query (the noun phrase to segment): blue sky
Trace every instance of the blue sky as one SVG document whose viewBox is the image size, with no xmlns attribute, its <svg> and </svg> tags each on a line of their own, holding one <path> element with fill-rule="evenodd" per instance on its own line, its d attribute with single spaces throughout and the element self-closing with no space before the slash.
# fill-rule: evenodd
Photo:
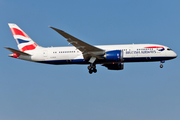
<svg viewBox="0 0 180 120">
<path fill-rule="evenodd" d="M 61 36 L 53 30 L 48 27 L 48 25 L 61 29 L 82 40 L 90 44 L 95 45 L 146 43 L 152 43 L 165 45 L 173 49 L 179 55 L 180 51 L 179 47 L 180 41 L 180 0 L 153 0 L 149 1 L 139 0 L 93 0 L 89 1 L 81 0 L 68 0 L 64 1 L 53 0 L 49 1 L 39 0 L 34 1 L 14 0 L 0 0 L 0 48 L 1 52 L 0 73 L 0 119 L 5 120 L 111 120 L 117 120 L 121 119 L 126 120 L 176 120 L 180 118 L 180 97 L 179 93 L 180 89 L 179 58 L 165 62 L 163 70 L 159 68 L 160 62 L 138 63 L 125 63 L 124 70 L 120 71 L 110 71 L 99 65 L 97 66 L 98 72 L 89 76 L 87 65 L 56 65 L 58 66 L 35 63 L 7 57 L 11 53 L 2 47 L 11 47 L 17 49 L 17 45 L 7 24 L 8 23 L 15 23 L 21 28 L 38 44 L 44 47 L 53 46 L 67 46 L 68 42 Z"/>
</svg>

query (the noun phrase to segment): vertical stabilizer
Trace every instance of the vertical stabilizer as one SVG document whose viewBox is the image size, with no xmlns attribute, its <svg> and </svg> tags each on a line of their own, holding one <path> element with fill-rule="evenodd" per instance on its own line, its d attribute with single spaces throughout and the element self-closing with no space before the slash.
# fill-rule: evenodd
<svg viewBox="0 0 180 120">
<path fill-rule="evenodd" d="M 25 52 L 23 51 L 34 50 L 36 49 L 38 45 L 27 35 L 24 31 L 15 24 L 11 23 L 8 23 L 9 26 L 13 35 L 13 36 L 17 43 L 17 45 L 19 49 L 19 50 Z"/>
</svg>

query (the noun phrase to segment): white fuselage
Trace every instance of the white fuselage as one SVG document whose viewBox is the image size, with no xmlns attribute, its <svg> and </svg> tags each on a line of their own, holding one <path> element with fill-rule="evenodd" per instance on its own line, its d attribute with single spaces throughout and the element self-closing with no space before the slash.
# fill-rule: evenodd
<svg viewBox="0 0 180 120">
<path fill-rule="evenodd" d="M 99 45 L 97 46 L 91 45 L 65 32 L 59 29 L 53 27 L 49 27 L 51 28 L 64 37 L 69 43 L 70 44 L 74 46 L 70 47 L 53 47 L 45 48 L 38 45 L 23 31 L 20 27 L 13 23 L 8 23 L 9 26 L 12 32 L 13 36 L 17 43 L 19 50 L 13 49 L 14 48 L 5 47 L 5 48 L 14 53 L 9 55 L 11 57 L 36 62 L 42 63 L 59 65 L 62 64 L 89 64 L 88 69 L 90 74 L 95 73 L 97 72 L 96 65 L 96 64 L 100 64 L 110 70 L 123 70 L 124 68 L 124 63 L 127 62 L 140 62 L 159 61 L 161 62 L 160 67 L 161 68 L 163 67 L 162 62 L 163 64 L 165 60 L 169 60 L 177 57 L 177 54 L 169 48 L 165 46 L 156 44 L 141 44 L 119 45 Z"/>
<path fill-rule="evenodd" d="M 123 61 L 120 62 L 136 62 L 155 61 L 162 61 L 172 59 L 178 56 L 177 55 L 174 51 L 173 51 L 167 47 L 162 45 L 154 44 L 133 44 L 129 45 L 104 45 L 94 46 L 106 51 L 119 50 L 121 50 L 123 54 Z M 53 64 L 89 64 L 89 62 L 84 60 L 83 53 L 76 48 L 72 46 L 73 47 L 48 47 L 50 48 L 37 47 L 35 50 L 31 51 L 26 51 L 26 53 L 28 53 L 32 55 L 32 56 L 25 57 L 27 56 L 19 56 L 19 59 L 23 59 L 31 61 L 44 63 Z M 97 64 L 101 63 L 100 64 L 108 62 L 101 60 L 103 61 L 99 61 L 95 62 Z"/>
</svg>

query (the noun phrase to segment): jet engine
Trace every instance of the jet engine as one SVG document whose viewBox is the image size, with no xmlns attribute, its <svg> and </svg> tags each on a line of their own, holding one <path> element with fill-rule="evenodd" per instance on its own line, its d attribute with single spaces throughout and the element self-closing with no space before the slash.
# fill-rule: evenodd
<svg viewBox="0 0 180 120">
<path fill-rule="evenodd" d="M 115 50 L 111 51 L 107 51 L 104 56 L 105 57 L 107 61 L 114 62 L 118 62 L 123 61 L 123 52 L 120 50 Z"/>
</svg>

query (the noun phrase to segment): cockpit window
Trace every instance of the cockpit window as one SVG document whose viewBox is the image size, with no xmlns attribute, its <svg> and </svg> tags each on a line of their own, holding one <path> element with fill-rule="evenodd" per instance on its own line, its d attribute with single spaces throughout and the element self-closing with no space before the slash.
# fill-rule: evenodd
<svg viewBox="0 0 180 120">
<path fill-rule="evenodd" d="M 173 49 L 167 48 L 168 51 L 169 49 L 169 51 Z"/>
</svg>

